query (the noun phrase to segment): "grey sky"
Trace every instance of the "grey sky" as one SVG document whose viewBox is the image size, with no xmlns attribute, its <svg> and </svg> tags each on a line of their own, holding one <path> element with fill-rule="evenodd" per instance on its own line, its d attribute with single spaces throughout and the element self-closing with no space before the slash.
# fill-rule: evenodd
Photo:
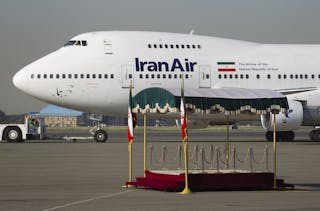
<svg viewBox="0 0 320 211">
<path fill-rule="evenodd" d="M 225 0 L 221 1 L 207 0 L 109 0 L 0 0 L 0 109 L 9 114 L 36 111 L 45 104 L 22 93 L 13 86 L 11 80 L 13 75 L 22 67 L 60 47 L 70 38 L 78 34 L 90 31 L 113 30 L 146 30 L 188 33 L 193 28 L 196 34 L 225 37 L 267 43 L 301 43 L 320 44 L 320 1 L 316 0 Z"/>
</svg>

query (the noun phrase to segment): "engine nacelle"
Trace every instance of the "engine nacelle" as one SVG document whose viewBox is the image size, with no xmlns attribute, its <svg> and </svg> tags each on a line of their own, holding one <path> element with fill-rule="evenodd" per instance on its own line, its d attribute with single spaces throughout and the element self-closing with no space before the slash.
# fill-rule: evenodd
<svg viewBox="0 0 320 211">
<path fill-rule="evenodd" d="M 280 113 L 276 115 L 276 130 L 279 131 L 290 131 L 299 129 L 302 124 L 303 118 L 303 107 L 300 101 L 289 100 L 291 101 L 288 101 L 289 107 L 289 109 L 287 113 Z M 273 131 L 273 116 L 270 112 L 269 114 L 265 114 L 261 115 L 261 120 L 262 126 L 264 129 L 268 129 L 269 131 Z"/>
</svg>

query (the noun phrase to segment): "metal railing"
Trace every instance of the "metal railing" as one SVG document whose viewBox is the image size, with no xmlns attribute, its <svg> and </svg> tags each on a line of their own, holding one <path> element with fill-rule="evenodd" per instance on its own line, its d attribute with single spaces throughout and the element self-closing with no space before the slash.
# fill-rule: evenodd
<svg viewBox="0 0 320 211">
<path fill-rule="evenodd" d="M 238 151 L 235 144 L 232 149 L 230 158 L 226 160 L 226 150 L 218 146 L 210 145 L 207 152 L 204 145 L 195 145 L 189 158 L 189 165 L 191 164 L 190 169 L 203 171 L 210 170 L 214 170 L 219 173 L 222 170 L 231 170 L 234 172 L 240 171 L 240 167 L 246 166 L 250 170 L 245 170 L 247 171 L 254 172 L 258 164 L 261 170 L 261 166 L 264 166 L 264 172 L 269 172 L 269 150 L 268 145 L 265 146 L 261 160 L 257 160 L 254 154 L 251 144 L 248 148 L 246 154 L 243 159 L 241 159 Z M 163 170 L 168 169 L 168 161 L 171 165 L 173 162 L 176 167 L 169 166 L 172 168 L 175 168 L 180 170 L 183 169 L 183 154 L 182 145 L 178 144 L 174 158 L 168 160 L 168 149 L 165 143 L 161 148 L 160 157 L 157 159 L 153 159 L 156 157 L 154 151 L 154 147 L 152 144 L 148 146 L 150 151 L 149 158 L 150 158 L 149 169 L 155 169 L 159 168 Z"/>
</svg>

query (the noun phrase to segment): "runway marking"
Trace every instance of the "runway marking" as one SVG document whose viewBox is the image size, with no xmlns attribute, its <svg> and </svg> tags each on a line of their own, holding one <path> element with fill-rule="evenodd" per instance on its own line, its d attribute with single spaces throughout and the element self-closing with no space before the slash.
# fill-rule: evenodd
<svg viewBox="0 0 320 211">
<path fill-rule="evenodd" d="M 55 210 L 71 206 L 83 203 L 90 202 L 96 200 L 102 199 L 104 198 L 108 198 L 119 195 L 131 192 L 133 190 L 125 190 L 127 191 L 123 191 L 116 193 L 108 195 L 102 196 L 97 197 L 84 200 L 70 203 L 54 207 L 46 209 L 41 210 L 43 211 L 48 211 Z"/>
</svg>

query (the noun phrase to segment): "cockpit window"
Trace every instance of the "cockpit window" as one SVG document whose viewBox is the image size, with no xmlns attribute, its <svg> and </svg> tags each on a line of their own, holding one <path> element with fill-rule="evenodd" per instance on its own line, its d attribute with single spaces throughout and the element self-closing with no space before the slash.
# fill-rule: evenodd
<svg viewBox="0 0 320 211">
<path fill-rule="evenodd" d="M 71 40 L 67 42 L 64 46 L 71 46 L 75 44 L 77 42 L 75 40 Z"/>
<path fill-rule="evenodd" d="M 85 40 L 69 40 L 64 46 L 64 47 L 69 46 L 76 46 L 74 45 L 79 46 L 87 46 L 87 41 Z"/>
</svg>

